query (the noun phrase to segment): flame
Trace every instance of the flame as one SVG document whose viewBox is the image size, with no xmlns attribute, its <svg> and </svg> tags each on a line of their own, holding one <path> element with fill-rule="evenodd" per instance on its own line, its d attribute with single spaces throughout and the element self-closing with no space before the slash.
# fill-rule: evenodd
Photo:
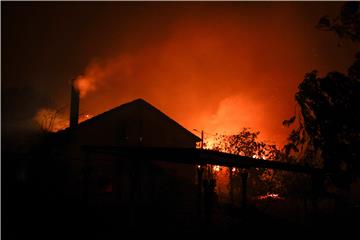
<svg viewBox="0 0 360 240">
<path fill-rule="evenodd" d="M 215 165 L 214 167 L 213 165 L 213 169 L 215 172 L 219 172 L 220 170 L 220 166 L 219 165 Z"/>
<path fill-rule="evenodd" d="M 283 200 L 284 198 L 279 196 L 279 194 L 273 193 L 268 193 L 264 195 L 258 197 L 258 200 L 263 200 L 272 199 Z"/>
<path fill-rule="evenodd" d="M 217 142 L 215 137 L 211 136 L 212 137 L 207 137 L 205 141 L 204 148 L 207 149 L 214 149 L 215 144 L 216 146 L 216 142 Z"/>
<path fill-rule="evenodd" d="M 93 115 L 89 114 L 81 114 L 79 117 L 79 123 L 83 122 L 93 117 Z"/>
</svg>

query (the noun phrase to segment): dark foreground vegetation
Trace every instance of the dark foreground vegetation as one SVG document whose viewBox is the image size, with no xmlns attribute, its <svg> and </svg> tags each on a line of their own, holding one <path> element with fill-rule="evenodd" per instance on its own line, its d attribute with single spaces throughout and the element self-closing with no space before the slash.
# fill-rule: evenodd
<svg viewBox="0 0 360 240">
<path fill-rule="evenodd" d="M 67 191 L 61 180 L 65 177 L 61 162 L 49 162 L 45 150 L 26 155 L 10 154 L 5 154 L 7 162 L 6 169 L 6 183 L 4 203 L 3 233 L 6 239 L 62 239 L 66 238 L 85 239 L 108 239 L 146 235 L 163 236 L 194 233 L 203 235 L 224 234 L 276 235 L 281 236 L 289 232 L 308 235 L 316 233 L 322 234 L 341 233 L 346 234 L 356 232 L 359 221 L 360 211 L 359 205 L 347 202 L 340 195 L 334 196 L 321 196 L 316 209 L 311 201 L 311 196 L 305 194 L 290 194 L 283 199 L 268 199 L 260 200 L 251 194 L 246 208 L 241 206 L 239 198 L 235 197 L 233 202 L 222 201 L 216 193 L 203 194 L 200 200 L 195 188 L 189 191 L 187 196 L 180 196 L 176 190 L 179 184 L 175 182 L 170 183 L 173 191 L 163 191 L 162 200 L 154 202 L 142 202 L 136 201 L 123 205 L 106 202 L 106 199 L 111 199 L 111 193 L 103 193 L 102 200 L 91 204 L 84 203 L 81 199 L 75 199 L 67 196 Z"/>
<path fill-rule="evenodd" d="M 166 205 L 153 203 L 148 205 L 138 205 L 132 210 L 127 206 L 108 206 L 86 207 L 82 203 L 56 195 L 36 194 L 31 191 L 18 192 L 7 199 L 8 205 L 5 211 L 6 216 L 5 223 L 6 239 L 62 239 L 66 238 L 89 239 L 107 239 L 120 238 L 129 234 L 134 236 L 149 235 L 160 236 L 168 233 L 177 234 L 193 233 L 202 234 L 236 234 L 243 233 L 261 235 L 269 233 L 281 235 L 287 232 L 297 232 L 311 236 L 314 232 L 323 234 L 340 233 L 356 233 L 359 221 L 359 206 L 340 211 L 317 215 L 313 212 L 309 212 L 303 219 L 293 219 L 298 216 L 292 216 L 290 211 L 282 202 L 264 203 L 259 206 L 249 206 L 246 210 L 239 207 L 224 205 L 219 206 L 213 210 L 211 216 L 202 216 L 191 206 L 184 204 L 178 204 L 179 208 L 174 208 L 175 203 L 171 202 Z M 261 210 L 265 204 L 271 209 L 271 214 Z M 284 219 L 284 210 L 286 215 Z"/>
</svg>

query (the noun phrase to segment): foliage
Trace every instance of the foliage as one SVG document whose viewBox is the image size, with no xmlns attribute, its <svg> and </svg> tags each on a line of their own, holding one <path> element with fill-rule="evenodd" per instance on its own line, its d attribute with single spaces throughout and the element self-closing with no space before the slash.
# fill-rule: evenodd
<svg viewBox="0 0 360 240">
<path fill-rule="evenodd" d="M 43 108 L 39 109 L 33 119 L 37 124 L 42 133 L 45 134 L 59 131 L 69 127 L 69 120 L 65 112 L 67 105 L 62 106 L 56 109 L 50 108 Z M 92 117 L 92 115 L 90 114 L 84 113 L 80 113 L 79 115 L 78 122 L 80 123 Z"/>
<path fill-rule="evenodd" d="M 276 147 L 276 145 L 267 144 L 257 139 L 260 133 L 261 132 L 252 132 L 250 128 L 242 128 L 244 129 L 237 134 L 231 135 L 218 135 L 212 148 L 214 150 L 225 152 L 237 155 L 245 156 L 263 159 L 274 160 L 278 158 L 279 151 Z"/>
<path fill-rule="evenodd" d="M 344 4 L 340 13 L 340 15 L 335 18 L 331 18 L 327 16 L 323 16 L 319 21 L 316 27 L 321 30 L 331 31 L 335 33 L 342 39 L 349 39 L 355 42 L 360 42 L 360 20 L 359 3 L 355 1 L 351 1 Z"/>
<path fill-rule="evenodd" d="M 280 150 L 274 145 L 264 143 L 258 139 L 260 132 L 254 132 L 249 128 L 242 128 L 244 129 L 237 134 L 231 135 L 218 135 L 212 148 L 214 150 L 233 154 L 243 156 L 252 157 L 255 159 L 279 160 L 280 154 Z M 252 193 L 257 195 L 261 194 L 265 194 L 269 192 L 278 192 L 282 187 L 282 180 L 276 174 L 276 172 L 270 169 L 265 169 L 256 168 L 248 170 L 250 178 L 249 183 Z M 231 175 L 236 178 L 238 174 L 244 170 L 236 170 Z M 230 167 L 228 170 L 229 174 L 232 170 Z"/>
<path fill-rule="evenodd" d="M 36 123 L 39 125 L 40 130 L 44 133 L 52 132 L 54 131 L 55 123 L 57 119 L 59 112 L 59 110 L 55 110 L 46 108 L 39 110 L 36 115 L 35 118 Z"/>
<path fill-rule="evenodd" d="M 319 77 L 316 70 L 306 74 L 304 79 L 299 85 L 295 98 L 300 111 L 290 119 L 283 122 L 283 125 L 288 126 L 294 123 L 296 117 L 298 126 L 293 129 L 288 138 L 289 141 L 284 148 L 286 156 L 294 155 L 305 164 L 318 166 L 322 166 L 332 174 L 334 183 L 341 187 L 345 187 L 349 186 L 352 177 L 359 176 L 360 170 L 359 160 L 360 156 L 360 59 L 360 53 L 356 53 L 355 61 L 345 74 L 335 71 L 329 73 L 324 77 Z M 327 17 L 323 17 L 319 20 L 318 28 L 335 32 L 341 39 L 349 39 L 355 42 L 360 42 L 360 20 L 359 3 L 355 2 L 350 2 L 344 4 L 339 17 L 331 20 Z"/>
</svg>

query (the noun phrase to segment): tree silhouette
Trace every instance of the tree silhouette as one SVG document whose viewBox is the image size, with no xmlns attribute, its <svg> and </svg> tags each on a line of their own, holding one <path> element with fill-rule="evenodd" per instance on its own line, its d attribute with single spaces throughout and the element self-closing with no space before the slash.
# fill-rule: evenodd
<svg viewBox="0 0 360 240">
<path fill-rule="evenodd" d="M 228 135 L 218 135 L 212 148 L 214 150 L 220 151 L 237 155 L 245 156 L 264 159 L 272 160 L 276 160 L 278 157 L 279 151 L 275 145 L 267 144 L 257 138 L 259 137 L 260 131 L 254 132 L 249 128 L 243 128 L 238 134 Z"/>
<path fill-rule="evenodd" d="M 346 74 L 335 71 L 329 73 L 324 77 L 319 77 L 316 70 L 306 74 L 304 80 L 298 85 L 298 91 L 295 95 L 296 102 L 300 110 L 295 116 L 283 122 L 283 125 L 288 126 L 294 123 L 297 118 L 298 127 L 294 128 L 288 138 L 289 143 L 285 145 L 285 153 L 288 155 L 295 151 L 305 164 L 321 165 L 332 174 L 333 181 L 337 186 L 345 189 L 349 187 L 353 177 L 359 176 L 360 170 L 359 158 L 360 156 L 360 53 L 357 54 L 354 62 Z M 317 27 L 321 29 L 332 31 L 336 33 L 341 39 L 349 39 L 354 42 L 360 42 L 360 15 L 358 2 L 350 2 L 344 4 L 339 17 L 332 19 L 326 16 L 321 18 Z"/>
<path fill-rule="evenodd" d="M 42 109 L 40 110 L 39 110 L 35 117 L 35 120 L 39 127 L 42 133 L 46 133 L 53 132 L 54 130 L 54 125 L 59 113 L 62 110 L 56 109 L 58 110 L 48 109 Z"/>
<path fill-rule="evenodd" d="M 351 1 L 344 4 L 340 12 L 339 16 L 331 19 L 329 16 L 325 16 L 321 17 L 316 27 L 321 30 L 331 31 L 335 33 L 339 37 L 342 39 L 349 39 L 355 42 L 360 42 L 360 20 L 359 3 L 355 1 Z"/>
<path fill-rule="evenodd" d="M 43 134 L 47 134 L 52 132 L 56 132 L 69 126 L 69 122 L 64 111 L 67 109 L 68 105 L 63 105 L 63 106 L 52 108 L 48 107 L 39 109 L 33 119 L 37 124 L 38 125 L 40 130 Z M 79 117 L 79 118 L 83 118 L 81 113 Z"/>
<path fill-rule="evenodd" d="M 255 132 L 248 128 L 243 128 L 239 133 L 231 135 L 218 135 L 213 143 L 212 150 L 229 153 L 242 156 L 252 157 L 255 159 L 280 160 L 280 150 L 275 146 L 277 145 L 268 144 L 258 139 L 260 133 L 259 131 Z M 255 195 L 264 194 L 271 192 L 278 192 L 283 189 L 283 182 L 282 184 L 283 177 L 275 171 L 271 169 L 259 168 L 252 168 L 248 170 L 250 178 L 249 185 L 252 186 L 248 189 Z M 235 171 L 231 168 L 227 168 L 227 172 L 230 177 L 230 184 L 232 184 L 231 180 L 232 176 L 236 177 L 240 173 L 244 171 L 244 169 Z"/>
</svg>

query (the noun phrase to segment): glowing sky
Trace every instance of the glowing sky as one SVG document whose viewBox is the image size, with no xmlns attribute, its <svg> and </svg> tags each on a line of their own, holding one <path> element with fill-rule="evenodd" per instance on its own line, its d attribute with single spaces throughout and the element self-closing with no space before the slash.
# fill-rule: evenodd
<svg viewBox="0 0 360 240">
<path fill-rule="evenodd" d="M 345 71 L 353 60 L 353 56 L 359 46 L 345 41 L 341 47 L 337 46 L 340 40 L 332 33 L 319 31 L 314 27 L 322 15 L 335 16 L 342 3 L 324 2 L 275 2 L 191 3 L 187 2 L 129 3 L 75 3 L 63 2 L 58 3 L 6 3 L 2 8 L 3 55 L 2 60 L 2 89 L 26 86 L 51 100 L 43 106 L 57 107 L 70 103 L 70 79 L 80 76 L 87 79 L 82 84 L 86 90 L 81 100 L 81 112 L 94 115 L 137 98 L 143 98 L 189 129 L 203 129 L 209 133 L 233 133 L 246 126 L 261 131 L 262 138 L 278 144 L 284 143 L 287 131 L 280 123 L 294 113 L 294 94 L 305 73 L 317 69 L 322 75 L 332 70 Z M 32 109 L 31 102 L 19 102 L 19 107 Z M 41 104 L 35 106 L 33 116 Z"/>
</svg>

